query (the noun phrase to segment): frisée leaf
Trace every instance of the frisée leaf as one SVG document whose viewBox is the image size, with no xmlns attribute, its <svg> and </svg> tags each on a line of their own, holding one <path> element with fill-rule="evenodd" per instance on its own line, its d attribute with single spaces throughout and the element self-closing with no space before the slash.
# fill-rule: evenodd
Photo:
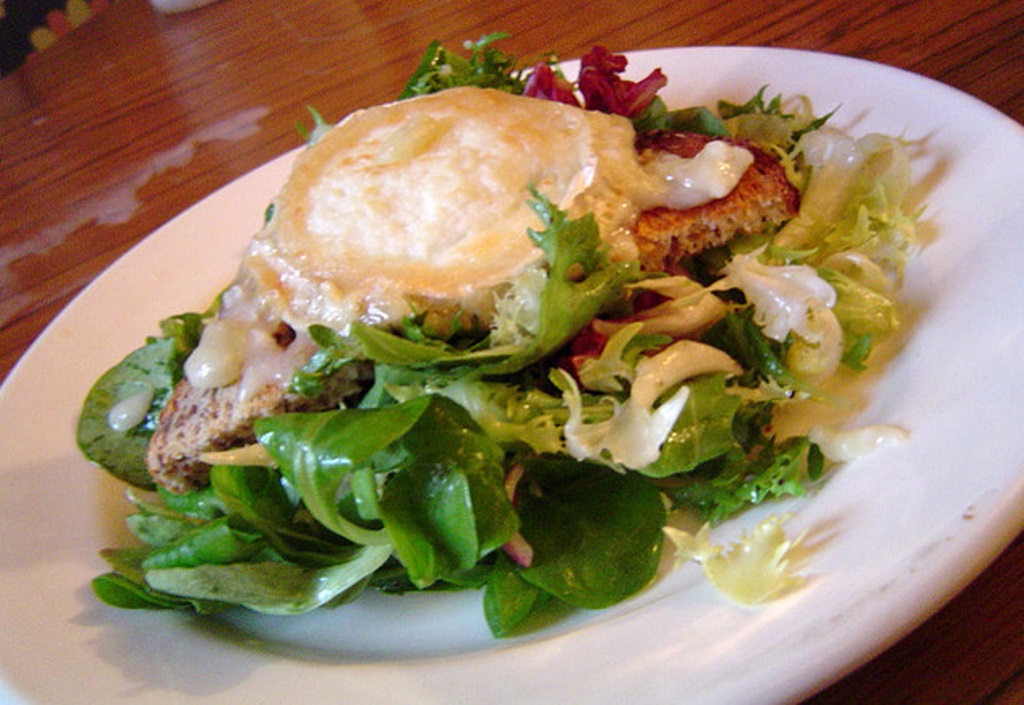
<svg viewBox="0 0 1024 705">
<path fill-rule="evenodd" d="M 491 45 L 509 35 L 502 33 L 491 33 L 475 41 L 467 41 L 464 46 L 470 53 L 470 57 L 464 57 L 446 48 L 438 41 L 431 42 L 419 64 L 399 96 L 400 100 L 461 86 L 471 86 L 496 89 L 518 94 L 523 90 L 524 80 L 515 57 L 508 55 Z"/>
</svg>

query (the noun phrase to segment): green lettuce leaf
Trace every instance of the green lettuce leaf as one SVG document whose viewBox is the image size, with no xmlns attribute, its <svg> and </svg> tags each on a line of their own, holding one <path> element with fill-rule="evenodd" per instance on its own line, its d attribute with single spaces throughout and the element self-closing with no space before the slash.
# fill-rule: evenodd
<svg viewBox="0 0 1024 705">
<path fill-rule="evenodd" d="M 666 512 L 659 490 L 637 473 L 618 473 L 600 465 L 567 461 L 533 461 L 525 463 L 526 471 L 517 498 L 522 524 L 521 533 L 534 551 L 533 563 L 517 570 L 524 580 L 567 603 L 582 608 L 601 609 L 618 603 L 646 587 L 655 576 L 662 546 L 662 529 L 666 520 Z"/>
<path fill-rule="evenodd" d="M 470 53 L 469 57 L 464 57 L 446 48 L 438 41 L 431 42 L 419 64 L 399 96 L 400 100 L 461 86 L 471 86 L 497 89 L 516 94 L 522 93 L 525 82 L 515 57 L 508 55 L 492 46 L 495 42 L 507 37 L 506 33 L 491 33 L 474 42 L 466 42 L 465 47 Z"/>
<path fill-rule="evenodd" d="M 162 336 L 149 338 L 145 345 L 132 352 L 98 379 L 86 395 L 76 428 L 77 444 L 86 458 L 128 484 L 145 489 L 152 489 L 154 484 L 146 468 L 145 454 L 160 412 L 183 373 L 184 361 L 198 343 L 204 319 L 212 314 L 212 310 L 202 314 L 188 313 L 170 317 L 161 322 Z M 135 427 L 122 431 L 113 429 L 108 420 L 109 411 L 119 402 L 137 394 L 151 395 L 150 407 L 143 421 Z"/>
<path fill-rule="evenodd" d="M 662 446 L 661 453 L 657 461 L 639 470 L 644 475 L 658 478 L 688 472 L 703 463 L 733 450 L 737 446 L 732 430 L 734 416 L 741 403 L 739 397 L 726 392 L 724 374 L 701 376 L 688 382 L 690 393 L 685 406 L 670 434 Z"/>
<path fill-rule="evenodd" d="M 400 439 L 393 451 L 400 458 L 399 469 L 385 482 L 380 499 L 380 514 L 400 560 L 405 566 L 413 583 L 424 588 L 440 579 L 458 582 L 460 574 L 473 568 L 481 558 L 506 542 L 518 530 L 518 519 L 505 490 L 504 451 L 483 432 L 462 408 L 442 396 L 421 397 L 430 402 L 427 411 L 419 423 Z"/>
<path fill-rule="evenodd" d="M 339 493 L 355 472 L 368 466 L 372 458 L 399 439 L 417 424 L 432 404 L 428 396 L 403 404 L 377 409 L 347 409 L 330 412 L 289 414 L 258 420 L 255 425 L 256 437 L 280 467 L 283 474 L 296 490 L 315 519 L 328 529 L 356 543 L 365 544 L 381 544 L 390 541 L 383 528 L 365 525 L 358 517 L 344 514 L 339 505 Z"/>
</svg>

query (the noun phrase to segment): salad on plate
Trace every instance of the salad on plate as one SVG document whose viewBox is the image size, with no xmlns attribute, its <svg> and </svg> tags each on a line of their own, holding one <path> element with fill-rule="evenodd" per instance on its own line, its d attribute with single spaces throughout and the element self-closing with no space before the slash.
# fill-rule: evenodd
<svg viewBox="0 0 1024 705">
<path fill-rule="evenodd" d="M 848 405 L 833 383 L 874 365 L 873 350 L 900 325 L 899 277 L 915 245 L 915 215 L 903 205 L 911 181 L 908 157 L 899 137 L 840 132 L 803 97 L 770 97 L 767 86 L 745 101 L 670 108 L 658 95 L 668 80 L 657 70 L 638 80 L 626 78 L 627 58 L 596 46 L 571 80 L 553 56 L 527 66 L 495 47 L 498 33 L 467 44 L 468 57 L 433 43 L 396 102 L 356 112 L 332 126 L 317 114 L 291 174 L 243 258 L 238 275 L 207 310 L 170 316 L 155 335 L 98 379 L 83 405 L 77 440 L 85 456 L 126 483 L 134 511 L 126 519 L 138 545 L 102 551 L 112 570 L 92 581 L 96 596 L 115 607 L 296 614 L 340 606 L 368 591 L 480 590 L 486 622 L 494 636 L 520 635 L 559 608 L 606 609 L 637 594 L 654 581 L 667 543 L 681 560 L 697 560 L 715 585 L 744 604 L 767 601 L 798 586 L 782 515 L 765 519 L 731 551 L 712 544 L 707 529 L 771 500 L 805 494 L 835 466 L 906 435 L 895 425 L 842 429 L 819 425 L 783 435 L 778 418 L 805 404 Z M 696 518 L 700 531 L 675 529 L 680 514 Z"/>
</svg>

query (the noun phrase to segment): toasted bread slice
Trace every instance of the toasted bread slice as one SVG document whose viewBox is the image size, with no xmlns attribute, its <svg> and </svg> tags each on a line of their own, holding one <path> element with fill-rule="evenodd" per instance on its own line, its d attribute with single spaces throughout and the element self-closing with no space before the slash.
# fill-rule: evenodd
<svg viewBox="0 0 1024 705">
<path fill-rule="evenodd" d="M 780 225 L 796 215 L 800 202 L 800 191 L 789 182 L 785 170 L 776 158 L 763 149 L 749 142 L 729 139 L 730 143 L 746 148 L 754 155 L 754 161 L 729 195 L 694 208 L 680 210 L 658 207 L 642 212 L 637 222 L 634 235 L 639 250 L 642 268 L 651 271 L 677 271 L 681 260 L 707 249 L 725 244 L 738 235 L 758 234 L 767 226 Z M 664 151 L 686 158 L 694 157 L 708 143 L 718 138 L 692 133 L 656 131 L 640 135 L 636 146 L 642 157 L 646 152 Z"/>
<path fill-rule="evenodd" d="M 147 468 L 156 483 L 175 493 L 182 493 L 208 485 L 210 466 L 200 459 L 203 453 L 241 447 L 255 442 L 254 423 L 259 418 L 300 411 L 321 411 L 338 407 L 343 400 L 362 390 L 361 378 L 364 371 L 352 365 L 346 374 L 335 375 L 329 389 L 322 395 L 312 398 L 288 392 L 286 383 L 267 383 L 252 394 L 242 395 L 239 383 L 217 388 L 197 388 L 184 379 L 177 384 L 161 413 L 147 452 Z"/>
</svg>

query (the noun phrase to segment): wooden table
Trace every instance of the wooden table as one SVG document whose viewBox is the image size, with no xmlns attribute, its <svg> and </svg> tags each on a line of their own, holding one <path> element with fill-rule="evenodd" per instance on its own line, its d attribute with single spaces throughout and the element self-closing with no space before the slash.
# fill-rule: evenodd
<svg viewBox="0 0 1024 705">
<path fill-rule="evenodd" d="M 486 2 L 427 0 L 410 1 L 224 0 L 185 14 L 159 15 L 143 0 L 121 0 L 0 82 L 0 380 L 46 325 L 86 285 L 132 245 L 192 203 L 297 144 L 295 125 L 310 104 L 334 120 L 357 107 L 393 99 L 432 38 L 453 46 L 499 28 L 514 35 L 504 48 L 523 57 L 550 50 L 574 58 L 597 42 L 617 50 L 686 45 L 766 45 L 822 50 L 894 65 L 943 81 L 992 105 L 1019 121 L 1024 121 L 1024 5 L 1016 0 L 925 0 L 914 2 L 824 0 L 756 3 L 739 0 L 676 2 L 589 0 Z M 816 705 L 840 703 L 1024 703 L 1024 541 L 1019 537 L 982 576 L 939 613 L 882 655 L 810 700 Z"/>
</svg>

